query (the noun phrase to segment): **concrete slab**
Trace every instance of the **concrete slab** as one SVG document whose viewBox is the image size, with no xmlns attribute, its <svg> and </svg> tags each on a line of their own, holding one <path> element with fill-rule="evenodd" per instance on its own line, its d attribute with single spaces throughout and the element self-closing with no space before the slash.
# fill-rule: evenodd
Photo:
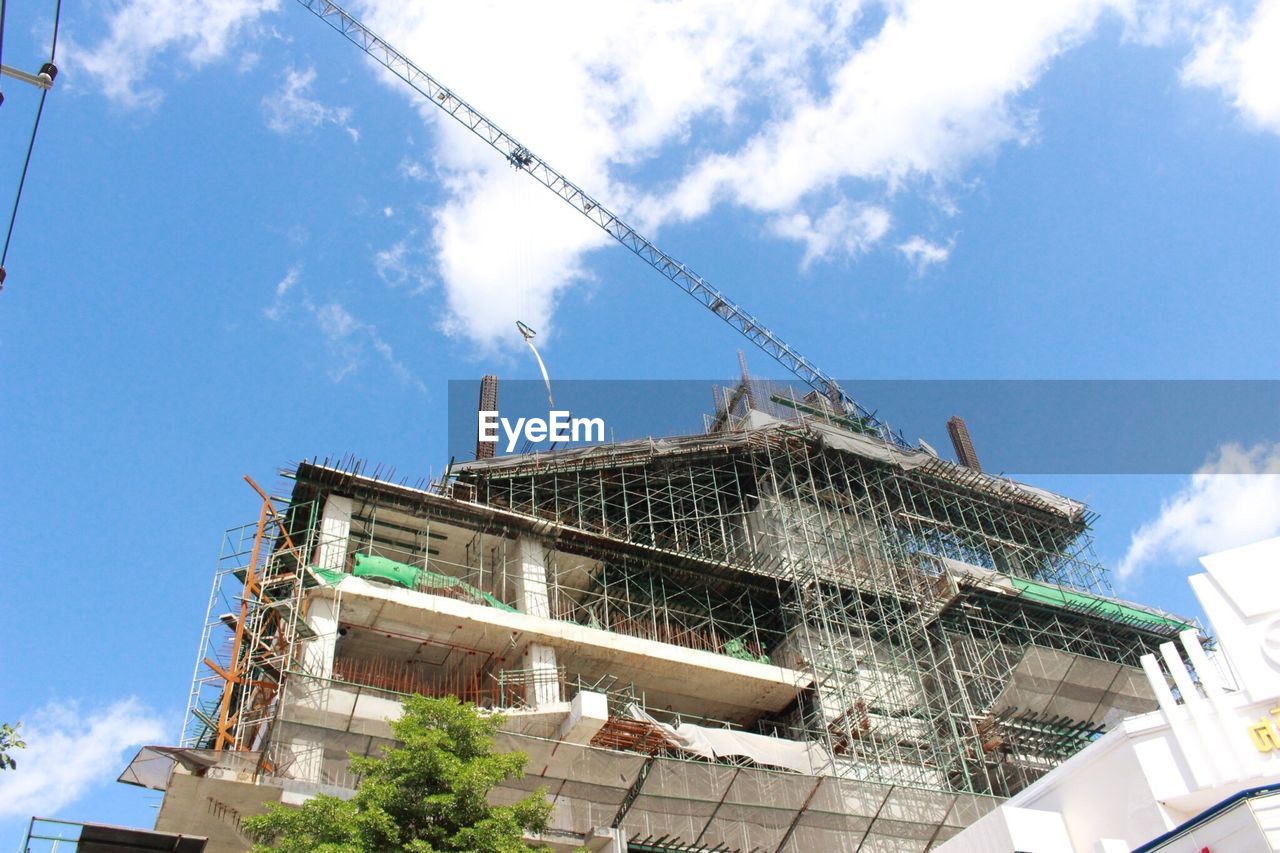
<svg viewBox="0 0 1280 853">
<path fill-rule="evenodd" d="M 337 587 L 341 600 L 340 623 L 490 653 L 509 666 L 517 666 L 530 643 L 554 647 L 567 674 L 593 678 L 611 676 L 619 683 L 631 683 L 644 692 L 648 706 L 720 719 L 741 720 L 783 710 L 810 681 L 806 674 L 790 669 L 608 632 L 603 630 L 378 584 L 348 575 Z"/>
</svg>

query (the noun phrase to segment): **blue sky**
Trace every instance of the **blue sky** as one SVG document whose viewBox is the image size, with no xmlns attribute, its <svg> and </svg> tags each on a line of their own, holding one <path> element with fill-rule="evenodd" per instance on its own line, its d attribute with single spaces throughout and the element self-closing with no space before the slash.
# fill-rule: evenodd
<svg viewBox="0 0 1280 853">
<path fill-rule="evenodd" d="M 221 532 L 256 512 L 243 473 L 277 488 L 276 468 L 310 455 L 356 453 L 417 479 L 444 466 L 448 379 L 536 377 L 513 320 L 530 322 L 557 376 L 586 379 L 732 378 L 740 342 L 733 332 L 398 85 L 300 7 L 271 0 L 66 2 L 56 89 L 49 100 L 0 299 L 0 566 L 0 720 L 26 719 L 32 747 L 0 782 L 0 837 L 16 841 L 31 812 L 148 825 L 156 798 L 111 783 L 133 744 L 176 738 Z M 373 0 L 356 6 L 368 23 L 549 161 L 637 223 L 834 376 L 857 378 L 1274 378 L 1279 360 L 1280 2 L 966 4 L 962 16 L 948 2 L 737 4 L 404 4 Z M 1197 477 L 1061 476 L 1036 480 L 1092 503 L 1098 554 L 1125 573 L 1124 596 L 1194 614 L 1184 580 L 1198 554 L 1280 533 L 1280 447 L 1225 447 Z M 3 62 L 35 70 L 44 59 L 53 3 L 7 9 Z M 0 123 L 0 191 L 11 192 L 34 105 L 33 93 L 7 79 Z M 782 375 L 749 351 L 757 375 Z"/>
</svg>

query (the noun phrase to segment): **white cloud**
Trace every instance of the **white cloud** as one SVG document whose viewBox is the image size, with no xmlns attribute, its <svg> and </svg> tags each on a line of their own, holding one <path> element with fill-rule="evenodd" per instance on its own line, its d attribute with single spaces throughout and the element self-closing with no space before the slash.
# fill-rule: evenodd
<svg viewBox="0 0 1280 853">
<path fill-rule="evenodd" d="M 414 294 L 422 293 L 429 289 L 431 284 L 430 280 L 423 272 L 428 265 L 422 246 L 420 235 L 416 231 L 388 248 L 374 253 L 375 269 L 380 279 L 389 286 L 396 287 L 411 285 L 410 292 Z"/>
<path fill-rule="evenodd" d="M 412 56 L 430 57 L 430 70 L 601 200 L 624 211 L 633 194 L 619 178 L 625 169 L 647 162 L 670 144 L 685 142 L 695 119 L 733 132 L 743 105 L 793 91 L 809 65 L 852 20 L 857 2 L 743 4 L 722 0 L 698 0 L 673 8 L 641 3 L 500 6 L 482 3 L 432 7 L 431 11 L 381 0 L 372 4 L 367 23 Z M 517 318 L 550 335 L 555 304 L 569 286 L 591 280 L 583 264 L 584 253 L 609 243 L 608 237 L 435 111 L 433 105 L 410 93 L 409 99 L 438 131 L 432 168 L 407 159 L 400 167 L 403 175 L 417 179 L 434 172 L 444 180 L 449 200 L 432 214 L 431 249 L 448 307 L 444 330 L 487 344 L 520 344 L 512 328 Z M 450 33 L 484 30 L 485 52 Z M 519 69 L 520 85 L 512 85 L 512 69 Z"/>
<path fill-rule="evenodd" d="M 1124 22 L 1124 40 L 1146 46 L 1162 46 L 1189 39 L 1191 32 L 1217 0 L 1115 0 L 1116 9 Z"/>
<path fill-rule="evenodd" d="M 279 6 L 279 0 L 128 0 L 113 9 L 108 22 L 107 34 L 93 46 L 82 46 L 74 40 L 67 40 L 70 63 L 82 70 L 100 86 L 108 97 L 128 107 L 152 106 L 164 96 L 159 87 L 147 83 L 157 74 L 154 61 L 158 55 L 170 50 L 180 52 L 188 62 L 197 67 L 222 58 L 243 33 Z"/>
<path fill-rule="evenodd" d="M 284 277 L 277 283 L 274 293 L 274 298 L 271 305 L 264 309 L 263 314 L 270 320 L 277 321 L 281 319 L 287 306 L 286 298 L 288 293 L 298 282 L 301 271 L 301 265 L 295 265 L 289 269 Z"/>
<path fill-rule="evenodd" d="M 18 769 L 0 772 L 0 817 L 25 817 L 54 814 L 95 786 L 113 782 L 124 768 L 131 748 L 162 740 L 167 735 L 162 719 L 134 697 L 103 708 L 83 709 L 76 703 L 52 703 L 24 718 L 21 731 L 28 748 L 14 752 Z"/>
<path fill-rule="evenodd" d="M 271 304 L 263 310 L 264 317 L 274 322 L 284 321 L 295 303 L 321 334 L 332 359 L 327 372 L 332 381 L 339 382 L 358 371 L 365 361 L 367 349 L 372 349 L 398 379 L 424 393 L 426 389 L 425 383 L 396 355 L 393 346 L 383 338 L 375 325 L 364 321 L 352 314 L 340 301 L 333 298 L 318 304 L 311 296 L 304 285 L 300 284 L 301 267 L 295 264 L 275 286 Z M 296 291 L 296 297 L 289 296 Z"/>
<path fill-rule="evenodd" d="M 707 0 L 682 4 L 678 11 L 637 3 L 505 7 L 500 15 L 483 2 L 421 10 L 387 0 L 372 0 L 369 25 L 412 56 L 430 57 L 429 69 L 570 177 L 646 230 L 704 215 L 720 202 L 764 212 L 772 233 L 803 244 L 805 265 L 866 251 L 889 234 L 895 195 L 920 184 L 930 194 L 1003 145 L 1033 140 L 1036 114 L 1019 102 L 1057 55 L 1089 36 L 1107 9 L 1129 9 L 1129 0 L 992 0 L 980 3 L 927 0 L 894 1 L 866 16 L 859 2 L 741 3 Z M 433 215 L 432 249 L 449 308 L 445 329 L 487 344 L 516 339 L 509 329 L 517 318 L 545 330 L 565 289 L 586 279 L 583 254 L 608 242 L 558 201 L 413 94 L 409 98 L 438 130 L 436 163 L 450 197 Z M 627 182 L 634 166 L 651 163 L 670 174 L 674 146 L 689 149 L 669 189 L 642 197 Z M 906 241 L 900 250 L 917 269 L 939 262 L 943 246 Z M 477 51 L 451 33 L 484 29 L 487 50 Z M 400 172 L 415 177 L 426 174 L 421 164 L 405 161 Z M 661 176 L 646 175 L 645 187 L 661 186 Z M 519 69 L 520 85 L 512 86 L 511 68 Z M 687 145 L 696 126 L 698 143 Z"/>
<path fill-rule="evenodd" d="M 430 171 L 421 163 L 406 157 L 401 160 L 398 168 L 401 175 L 409 179 L 417 181 L 424 181 L 429 177 Z"/>
<path fill-rule="evenodd" d="M 1054 57 L 1086 37 L 1108 5 L 1104 0 L 994 0 L 978 3 L 956 3 L 951 0 L 915 0 L 891 4 L 876 36 L 850 50 L 827 76 L 828 91 L 822 94 L 802 92 L 790 101 L 786 114 L 757 132 L 739 150 L 705 157 L 658 206 L 684 218 L 700 216 L 718 202 L 726 200 L 762 211 L 782 211 L 800 203 L 807 194 L 855 179 L 876 181 L 893 190 L 911 177 L 954 178 L 968 163 L 1005 143 L 1029 141 L 1034 127 L 1034 113 L 1018 106 L 1015 97 L 1035 83 Z"/>
<path fill-rule="evenodd" d="M 320 305 L 307 305 L 308 309 L 335 359 L 328 372 L 332 381 L 339 382 L 358 371 L 364 361 L 365 347 L 370 347 L 399 380 L 425 393 L 426 386 L 403 361 L 397 357 L 393 348 L 381 335 L 376 326 L 359 319 L 338 301 L 334 300 Z"/>
<path fill-rule="evenodd" d="M 1130 545 L 1118 567 L 1118 578 L 1125 580 L 1144 568 L 1160 562 L 1186 564 L 1203 555 L 1280 535 L 1280 444 L 1256 446 L 1247 450 L 1231 443 L 1222 447 L 1216 456 L 1192 476 L 1190 483 L 1162 503 L 1160 514 L 1153 520 L 1144 524 L 1132 535 Z"/>
<path fill-rule="evenodd" d="M 376 252 L 374 256 L 375 269 L 380 278 L 386 283 L 395 286 L 404 282 L 408 275 L 406 263 L 406 257 L 408 253 L 408 244 L 402 240 L 387 249 Z"/>
<path fill-rule="evenodd" d="M 1222 7 L 1215 10 L 1196 31 L 1196 48 L 1183 67 L 1182 78 L 1187 85 L 1220 89 L 1247 120 L 1256 127 L 1280 134 L 1280 0 L 1260 0 L 1248 22 L 1239 22 L 1231 8 Z"/>
<path fill-rule="evenodd" d="M 648 231 L 703 216 L 722 203 L 759 212 L 773 234 L 804 246 L 804 266 L 891 245 L 919 272 L 944 261 L 951 248 L 915 236 L 888 240 L 899 209 L 918 199 L 948 217 L 956 214 L 949 188 L 965 184 L 968 170 L 1008 145 L 1031 144 L 1038 131 L 1035 110 L 1025 97 L 1059 55 L 1095 34 L 1108 13 L 1123 23 L 1129 40 L 1152 44 L 1187 38 L 1196 20 L 1207 20 L 1183 77 L 1189 84 L 1220 86 L 1259 124 L 1275 121 L 1280 87 L 1275 87 L 1280 0 L 1263 0 L 1245 25 L 1226 12 L 1204 18 L 1214 0 L 884 0 L 795 0 L 743 4 L 732 0 L 688 0 L 680 5 L 576 0 L 555 4 L 444 3 L 431 5 L 369 0 L 359 10 L 368 24 L 598 198 Z M 441 328 L 485 345 L 520 345 L 510 327 L 520 318 L 549 336 L 556 304 L 570 288 L 591 281 L 583 257 L 610 240 L 395 78 L 382 75 L 434 128 L 427 158 L 407 154 L 398 167 L 406 179 L 441 181 L 446 200 L 429 213 L 421 241 L 446 303 Z M 149 100 L 138 88 L 151 58 L 165 49 L 182 50 L 194 64 L 218 57 L 279 0 L 128 0 L 112 16 L 109 35 L 85 54 L 85 65 L 118 100 Z M 277 130 L 337 123 L 358 139 L 343 108 L 326 107 L 311 94 L 315 70 L 290 70 L 268 111 Z M 458 33 L 484 33 L 481 49 Z"/>
<path fill-rule="evenodd" d="M 898 244 L 896 248 L 914 268 L 918 275 L 922 275 L 929 267 L 943 263 L 948 260 L 955 241 L 950 241 L 945 245 L 940 245 L 932 242 L 920 235 L 915 235 L 905 241 Z"/>
<path fill-rule="evenodd" d="M 267 115 L 267 124 L 271 130 L 283 134 L 300 129 L 313 129 L 324 124 L 333 124 L 343 128 L 356 141 L 360 140 L 358 130 L 350 126 L 351 110 L 347 107 L 329 107 L 310 97 L 309 92 L 316 78 L 315 68 L 300 70 L 290 67 L 286 71 L 280 90 L 263 98 L 263 108 Z"/>
<path fill-rule="evenodd" d="M 464 179 L 473 189 L 454 196 L 434 212 L 432 235 L 436 261 L 450 312 L 443 325 L 445 333 L 465 335 L 485 344 L 520 341 L 513 326 L 518 319 L 549 335 L 553 308 L 561 292 L 571 284 L 589 279 L 582 263 L 583 252 L 606 243 L 608 238 L 563 204 L 558 204 L 526 177 L 509 170 L 471 173 Z"/>
<path fill-rule="evenodd" d="M 843 201 L 832 206 L 815 221 L 802 211 L 775 218 L 772 223 L 773 233 L 802 242 L 806 246 L 801 268 L 808 268 L 813 262 L 838 254 L 853 258 L 868 250 L 886 236 L 891 224 L 891 215 L 884 208 L 872 205 L 854 205 Z"/>
<path fill-rule="evenodd" d="M 320 329 L 326 338 L 332 341 L 340 340 L 348 337 L 363 325 L 352 316 L 339 302 L 329 302 L 315 309 L 315 318 Z"/>
</svg>

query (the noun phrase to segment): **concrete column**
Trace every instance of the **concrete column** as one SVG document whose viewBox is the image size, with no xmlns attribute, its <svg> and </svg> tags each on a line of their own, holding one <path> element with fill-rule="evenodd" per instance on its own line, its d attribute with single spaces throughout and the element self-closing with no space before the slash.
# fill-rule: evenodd
<svg viewBox="0 0 1280 853">
<path fill-rule="evenodd" d="M 350 533 L 353 502 L 351 498 L 331 494 L 326 500 L 321 517 L 319 539 L 316 551 L 316 566 L 321 569 L 344 571 Z"/>
<path fill-rule="evenodd" d="M 514 577 L 514 584 L 517 608 L 525 614 L 547 618 L 551 616 L 549 601 L 545 550 L 538 540 L 528 537 L 521 537 L 518 541 L 517 556 Z"/>
<path fill-rule="evenodd" d="M 303 671 L 317 677 L 327 679 L 332 677 L 338 630 L 338 605 L 336 600 L 323 594 L 314 594 L 309 598 L 305 619 L 306 625 L 315 636 L 302 642 L 301 662 Z"/>
<path fill-rule="evenodd" d="M 529 644 L 524 656 L 523 668 L 528 674 L 530 679 L 526 686 L 525 695 L 526 702 L 533 707 L 560 702 L 560 689 L 555 648 L 538 644 Z"/>
<path fill-rule="evenodd" d="M 289 694 L 295 707 L 286 710 L 285 716 L 312 723 L 321 718 L 327 704 L 338 636 L 338 602 L 324 593 L 329 589 L 321 586 L 308 600 L 305 623 L 315 636 L 300 642 L 300 662 L 301 674 L 291 676 Z M 291 777 L 304 781 L 318 783 L 322 781 L 324 754 L 324 739 L 300 734 L 289 741 L 294 760 L 289 770 Z"/>
<path fill-rule="evenodd" d="M 516 606 L 520 611 L 529 615 L 550 618 L 551 614 L 549 600 L 545 549 L 539 540 L 523 535 L 518 541 L 514 579 Z M 561 701 L 555 648 L 532 643 L 524 654 L 523 669 L 531 676 L 526 688 L 526 701 L 533 707 Z"/>
<path fill-rule="evenodd" d="M 312 591 L 306 602 L 305 614 L 302 618 L 311 636 L 300 642 L 299 664 L 302 674 L 291 676 L 286 695 L 293 708 L 286 709 L 285 716 L 314 724 L 324 712 L 333 671 L 338 631 L 338 603 L 326 586 Z M 314 555 L 314 564 L 319 570 L 344 571 L 349 542 L 353 501 L 347 497 L 329 494 L 323 508 Z M 287 741 L 294 760 L 288 771 L 293 778 L 318 784 L 323 778 L 324 738 L 298 734 Z"/>
</svg>

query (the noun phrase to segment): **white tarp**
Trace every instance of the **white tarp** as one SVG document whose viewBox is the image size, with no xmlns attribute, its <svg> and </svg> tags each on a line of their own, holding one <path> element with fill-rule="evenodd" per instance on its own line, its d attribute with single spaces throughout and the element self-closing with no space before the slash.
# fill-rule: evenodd
<svg viewBox="0 0 1280 853">
<path fill-rule="evenodd" d="M 674 727 L 660 722 L 635 705 L 627 705 L 627 712 L 632 718 L 652 724 L 660 729 L 683 750 L 711 759 L 731 757 L 747 758 L 758 764 L 788 769 L 809 775 L 821 775 L 827 773 L 831 763 L 824 750 L 814 744 L 733 730 L 700 726 L 686 723 Z"/>
</svg>

